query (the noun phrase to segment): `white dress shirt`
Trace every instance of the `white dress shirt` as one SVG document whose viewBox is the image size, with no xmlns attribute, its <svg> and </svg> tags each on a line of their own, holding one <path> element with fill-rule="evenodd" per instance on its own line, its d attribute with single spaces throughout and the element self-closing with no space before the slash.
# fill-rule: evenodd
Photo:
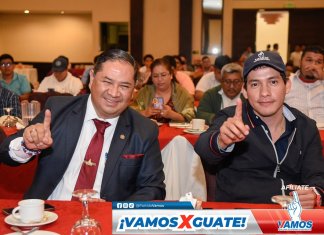
<svg viewBox="0 0 324 235">
<path fill-rule="evenodd" d="M 214 72 L 210 72 L 204 75 L 203 75 L 199 81 L 196 86 L 196 90 L 198 90 L 204 92 L 210 89 L 219 85 L 220 85 L 220 82 L 217 80 L 216 80 Z"/>
<path fill-rule="evenodd" d="M 93 136 L 96 132 L 96 128 L 94 123 L 91 119 L 97 119 L 109 122 L 111 124 L 105 131 L 103 148 L 101 154 L 100 161 L 98 167 L 96 178 L 93 189 L 100 192 L 102 179 L 104 171 L 105 164 L 112 139 L 119 117 L 104 120 L 99 118 L 96 113 L 91 100 L 91 96 L 90 94 L 87 104 L 86 114 L 84 119 L 82 128 L 76 147 L 69 165 L 63 176 L 61 180 L 53 192 L 48 199 L 51 200 L 71 200 L 72 194 L 81 168 L 83 163 L 88 146 Z M 29 156 L 21 151 L 21 144 L 22 136 L 11 141 L 10 145 L 10 149 L 9 153 L 13 160 L 21 162 L 25 162 L 29 160 Z"/>
<path fill-rule="evenodd" d="M 240 98 L 241 93 L 240 93 L 235 97 L 232 99 L 227 96 L 226 95 L 223 90 L 222 88 L 218 93 L 222 96 L 222 98 L 221 109 L 231 106 L 235 106 L 236 104 L 237 99 Z"/>
<path fill-rule="evenodd" d="M 287 94 L 285 98 L 285 102 L 292 107 L 296 108 L 302 112 L 309 117 L 313 119 L 318 123 L 324 123 L 324 80 L 318 80 L 312 83 L 308 83 L 304 82 L 299 78 L 300 74 L 300 71 L 297 71 L 297 73 L 290 77 L 291 83 L 291 91 Z"/>
</svg>

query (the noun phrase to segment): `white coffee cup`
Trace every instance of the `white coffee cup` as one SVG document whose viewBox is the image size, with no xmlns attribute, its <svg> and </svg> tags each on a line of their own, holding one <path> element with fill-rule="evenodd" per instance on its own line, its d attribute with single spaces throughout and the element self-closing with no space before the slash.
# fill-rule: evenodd
<svg viewBox="0 0 324 235">
<path fill-rule="evenodd" d="M 41 221 L 43 219 L 44 215 L 44 201 L 39 199 L 28 199 L 20 201 L 19 201 L 18 205 L 20 205 L 14 209 L 12 213 L 13 217 L 19 220 L 23 223 L 37 223 Z"/>
<path fill-rule="evenodd" d="M 192 129 L 195 130 L 203 131 L 205 128 L 205 120 L 203 119 L 192 119 Z"/>
</svg>

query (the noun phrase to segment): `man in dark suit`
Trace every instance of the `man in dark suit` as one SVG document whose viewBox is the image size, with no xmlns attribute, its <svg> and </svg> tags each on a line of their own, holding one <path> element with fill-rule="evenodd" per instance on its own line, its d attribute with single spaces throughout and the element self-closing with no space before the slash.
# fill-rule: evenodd
<svg viewBox="0 0 324 235">
<path fill-rule="evenodd" d="M 206 91 L 203 96 L 199 103 L 197 110 L 197 118 L 205 119 L 206 124 L 210 125 L 218 112 L 222 109 L 231 106 L 236 105 L 236 100 L 239 98 L 244 99 L 241 93 L 242 87 L 243 85 L 242 68 L 239 64 L 235 63 L 230 63 L 223 66 L 221 72 L 221 85 L 217 86 Z"/>
<path fill-rule="evenodd" d="M 100 192 L 100 198 L 108 201 L 123 200 L 160 200 L 165 198 L 165 191 L 163 165 L 158 140 L 158 128 L 153 122 L 128 107 L 135 84 L 136 70 L 136 64 L 134 59 L 124 51 L 116 49 L 104 52 L 100 55 L 94 68 L 90 75 L 90 83 L 91 95 L 72 97 L 53 97 L 48 100 L 44 111 L 33 120 L 31 125 L 5 141 L 0 150 L 1 161 L 10 165 L 18 165 L 28 161 L 38 155 L 39 162 L 34 180 L 30 188 L 25 195 L 25 198 L 35 198 L 59 200 L 70 200 L 74 189 L 78 188 L 80 177 L 84 167 L 91 171 L 93 167 L 97 168 L 92 188 Z M 109 126 L 104 131 L 104 136 L 100 146 L 93 147 L 93 140 L 99 131 L 96 121 L 109 122 Z M 99 152 L 100 158 L 97 162 L 94 158 L 87 159 L 88 151 L 95 151 L 99 148 L 103 149 Z"/>
</svg>

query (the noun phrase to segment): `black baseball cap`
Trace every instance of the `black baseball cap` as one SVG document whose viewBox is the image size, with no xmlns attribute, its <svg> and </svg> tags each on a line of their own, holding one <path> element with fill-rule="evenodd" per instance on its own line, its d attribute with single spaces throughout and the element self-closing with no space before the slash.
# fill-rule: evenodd
<svg viewBox="0 0 324 235">
<path fill-rule="evenodd" d="M 281 73 L 285 73 L 286 69 L 285 65 L 280 55 L 277 53 L 269 51 L 260 51 L 255 53 L 251 56 L 244 62 L 243 73 L 244 80 L 246 81 L 248 75 L 250 71 L 257 67 L 264 65 L 271 67 Z"/>
<path fill-rule="evenodd" d="M 53 61 L 52 66 L 52 71 L 55 72 L 61 72 L 67 69 L 68 67 L 68 60 L 62 56 L 61 56 L 57 58 Z"/>
</svg>

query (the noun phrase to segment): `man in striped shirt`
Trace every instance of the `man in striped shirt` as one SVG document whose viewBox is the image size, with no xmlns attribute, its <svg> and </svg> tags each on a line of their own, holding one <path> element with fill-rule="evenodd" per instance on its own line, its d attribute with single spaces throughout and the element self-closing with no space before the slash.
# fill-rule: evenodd
<svg viewBox="0 0 324 235">
<path fill-rule="evenodd" d="M 7 114 L 4 109 L 5 108 L 12 108 L 11 112 L 9 113 L 13 116 L 21 118 L 21 107 L 20 103 L 19 96 L 14 93 L 11 91 L 1 86 L 0 87 L 0 116 L 6 115 Z"/>
</svg>

